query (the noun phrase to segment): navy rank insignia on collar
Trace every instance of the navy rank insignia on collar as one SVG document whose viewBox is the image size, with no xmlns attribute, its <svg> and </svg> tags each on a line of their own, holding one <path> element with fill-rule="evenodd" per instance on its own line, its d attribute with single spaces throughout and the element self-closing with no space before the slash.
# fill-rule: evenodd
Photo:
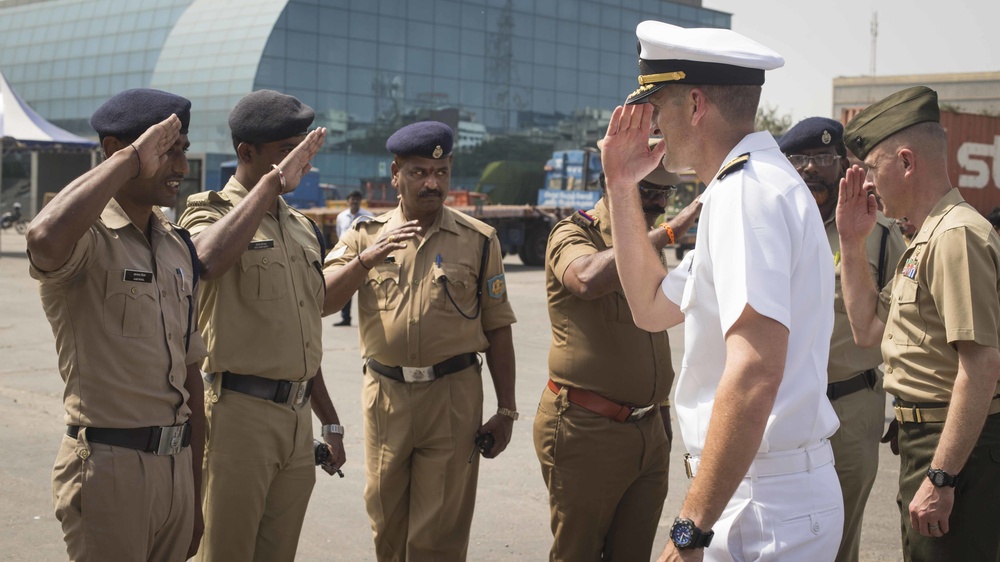
<svg viewBox="0 0 1000 562">
<path fill-rule="evenodd" d="M 716 177 L 717 180 L 721 180 L 731 173 L 742 169 L 748 161 L 750 156 L 749 152 L 740 155 L 729 162 L 725 165 Z"/>
</svg>

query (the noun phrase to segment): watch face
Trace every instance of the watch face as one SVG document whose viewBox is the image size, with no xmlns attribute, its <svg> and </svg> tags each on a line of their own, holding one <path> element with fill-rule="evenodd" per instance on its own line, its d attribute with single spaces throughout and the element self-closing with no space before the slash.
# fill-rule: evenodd
<svg viewBox="0 0 1000 562">
<path fill-rule="evenodd" d="M 933 484 L 938 487 L 942 487 L 944 484 L 944 474 L 936 471 L 931 473 L 930 477 Z"/>
<path fill-rule="evenodd" d="M 685 522 L 676 522 L 671 531 L 671 538 L 675 545 L 680 548 L 684 548 L 691 544 L 693 537 L 693 527 Z"/>
</svg>

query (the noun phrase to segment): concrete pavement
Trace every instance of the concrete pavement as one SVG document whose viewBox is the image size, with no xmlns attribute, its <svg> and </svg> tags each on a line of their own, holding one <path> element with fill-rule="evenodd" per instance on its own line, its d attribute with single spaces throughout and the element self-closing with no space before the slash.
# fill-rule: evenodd
<svg viewBox="0 0 1000 562">
<path fill-rule="evenodd" d="M 65 559 L 61 530 L 52 513 L 50 474 L 61 434 L 65 429 L 61 402 L 63 386 L 58 373 L 52 333 L 42 311 L 35 282 L 28 276 L 23 237 L 9 230 L 0 233 L 0 395 L 0 490 L 0 560 L 41 561 Z M 550 335 L 545 299 L 543 269 L 523 267 L 517 258 L 507 258 L 507 284 L 518 322 L 514 327 L 518 382 L 517 397 L 521 420 L 515 423 L 513 442 L 499 458 L 481 462 L 479 492 L 469 552 L 469 561 L 546 560 L 550 543 L 548 498 L 532 445 L 531 430 L 537 402 L 547 379 L 547 357 Z M 297 561 L 374 561 L 371 533 L 362 497 L 364 481 L 360 396 L 361 374 L 357 328 L 331 327 L 340 316 L 324 319 L 324 375 L 346 432 L 347 461 L 344 480 L 319 472 L 300 542 Z M 900 560 L 899 517 L 895 502 L 898 460 L 883 446 L 878 478 L 867 508 L 862 540 L 862 561 Z M 670 489 L 661 522 L 653 558 L 667 541 L 667 532 L 689 486 L 683 470 L 683 447 L 678 441 L 672 451 Z M 682 328 L 671 330 L 672 356 L 677 369 L 684 345 Z M 484 373 L 485 413 L 496 407 L 489 376 Z"/>
</svg>

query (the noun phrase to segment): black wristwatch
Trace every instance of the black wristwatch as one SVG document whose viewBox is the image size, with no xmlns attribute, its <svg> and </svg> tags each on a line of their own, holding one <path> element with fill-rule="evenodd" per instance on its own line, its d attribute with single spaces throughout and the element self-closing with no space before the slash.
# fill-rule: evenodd
<svg viewBox="0 0 1000 562">
<path fill-rule="evenodd" d="M 695 526 L 694 522 L 691 519 L 676 517 L 670 531 L 670 539 L 678 550 L 693 549 L 701 548 L 709 546 L 714 535 L 714 531 L 704 532 Z"/>
<path fill-rule="evenodd" d="M 935 487 L 955 487 L 959 478 L 959 474 L 953 475 L 949 474 L 943 470 L 939 469 L 929 468 L 927 471 L 927 477 Z"/>
</svg>

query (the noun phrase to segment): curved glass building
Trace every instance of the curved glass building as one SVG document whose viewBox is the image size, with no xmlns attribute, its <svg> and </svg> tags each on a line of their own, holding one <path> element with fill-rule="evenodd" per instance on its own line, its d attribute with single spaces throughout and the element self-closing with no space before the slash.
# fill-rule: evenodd
<svg viewBox="0 0 1000 562">
<path fill-rule="evenodd" d="M 95 136 L 88 123 L 91 113 L 108 97 L 126 88 L 153 87 L 184 95 L 194 102 L 190 136 L 193 153 L 205 153 L 206 184 L 217 184 L 217 165 L 234 155 L 226 116 L 240 96 L 265 87 L 295 95 L 317 111 L 317 122 L 332 132 L 316 162 L 323 182 L 349 187 L 389 175 L 384 139 L 402 124 L 430 118 L 447 122 L 457 131 L 459 150 L 471 150 L 491 140 L 515 137 L 514 143 L 533 142 L 544 148 L 577 148 L 596 139 L 615 105 L 637 86 L 635 24 L 647 18 L 690 27 L 730 27 L 730 15 L 702 8 L 698 0 L 315 0 L 161 0 L 154 3 L 129 0 L 0 0 L 0 68 L 26 101 L 51 122 L 81 136 Z"/>
</svg>

